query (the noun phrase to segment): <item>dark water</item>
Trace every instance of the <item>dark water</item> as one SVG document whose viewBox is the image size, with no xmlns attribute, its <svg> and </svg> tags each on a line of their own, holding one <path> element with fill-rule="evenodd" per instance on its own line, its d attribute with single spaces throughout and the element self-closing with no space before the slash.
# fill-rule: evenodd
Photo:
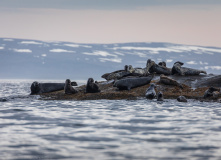
<svg viewBox="0 0 221 160">
<path fill-rule="evenodd" d="M 171 100 L 161 103 L 143 99 L 134 101 L 120 100 L 73 101 L 39 101 L 37 96 L 28 96 L 29 92 L 30 82 L 26 81 L 0 81 L 0 97 L 11 96 L 8 102 L 0 102 L 0 159 L 6 160 L 9 159 L 23 160 L 28 159 L 34 160 L 43 159 L 107 159 L 121 160 L 122 159 L 188 159 L 221 159 L 221 103 L 206 103 L 192 101 L 188 103 L 181 103 Z"/>
</svg>

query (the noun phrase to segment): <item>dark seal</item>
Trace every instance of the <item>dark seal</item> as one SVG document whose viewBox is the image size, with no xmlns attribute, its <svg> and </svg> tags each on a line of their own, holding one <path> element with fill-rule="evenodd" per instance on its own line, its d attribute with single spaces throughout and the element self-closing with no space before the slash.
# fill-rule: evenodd
<svg viewBox="0 0 221 160">
<path fill-rule="evenodd" d="M 171 75 L 171 68 L 167 68 L 166 66 L 166 62 L 160 62 L 163 64 L 159 65 L 155 63 L 155 62 L 150 59 L 147 60 L 146 68 L 149 72 L 150 73 L 154 73 L 167 75 Z"/>
<path fill-rule="evenodd" d="M 114 85 L 113 86 L 118 88 L 120 90 L 129 90 L 133 88 L 134 88 L 148 84 L 149 84 L 153 77 L 153 75 L 146 77 L 131 78 L 127 78 L 115 81 Z"/>
<path fill-rule="evenodd" d="M 100 92 L 99 86 L 95 83 L 94 84 L 94 79 L 93 78 L 89 78 L 87 82 L 86 89 L 86 91 L 84 92 L 89 93 L 95 93 Z"/>
<path fill-rule="evenodd" d="M 148 99 L 152 99 L 156 97 L 156 93 L 155 88 L 156 87 L 155 84 L 151 84 L 149 88 L 147 88 L 145 95 L 146 98 Z"/>
<path fill-rule="evenodd" d="M 73 94 L 77 93 L 77 90 L 76 90 L 72 87 L 70 79 L 66 79 L 65 86 L 64 88 L 65 94 Z"/>
<path fill-rule="evenodd" d="M 33 82 L 30 88 L 31 90 L 31 95 L 36 94 L 46 93 L 56 91 L 63 90 L 65 85 L 65 83 L 39 83 L 36 81 L 34 82 Z M 77 86 L 77 83 L 75 82 L 71 82 L 72 87 L 73 86 Z"/>
<path fill-rule="evenodd" d="M 185 96 L 179 96 L 177 99 L 177 101 L 182 102 L 187 102 L 187 100 Z"/>
<path fill-rule="evenodd" d="M 163 101 L 163 92 L 159 91 L 161 92 L 158 92 L 157 97 L 157 101 Z"/>
<path fill-rule="evenodd" d="M 210 88 L 206 90 L 203 97 L 205 98 L 212 97 L 214 94 L 214 92 L 219 91 L 221 90 L 213 87 L 210 87 Z"/>
<path fill-rule="evenodd" d="M 181 67 L 185 64 L 182 62 L 179 61 L 175 62 L 172 68 L 172 75 L 176 74 L 184 76 L 185 75 L 199 75 L 201 73 L 207 74 L 206 71 L 194 69 L 185 67 Z"/>
</svg>

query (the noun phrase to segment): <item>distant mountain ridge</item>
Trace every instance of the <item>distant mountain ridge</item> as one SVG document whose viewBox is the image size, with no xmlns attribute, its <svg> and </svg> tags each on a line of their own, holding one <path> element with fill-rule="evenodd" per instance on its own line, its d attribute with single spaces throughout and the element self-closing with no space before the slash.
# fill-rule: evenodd
<svg viewBox="0 0 221 160">
<path fill-rule="evenodd" d="M 67 42 L 47 42 L 35 40 L 4 38 L 0 38 L 0 79 L 12 78 L 23 79 L 65 79 L 69 78 L 72 80 L 80 80 L 92 77 L 97 80 L 102 80 L 101 75 L 110 72 L 124 68 L 124 65 L 129 64 L 135 67 L 145 67 L 147 59 L 152 59 L 157 63 L 160 61 L 166 61 L 168 67 L 172 67 L 173 63 L 177 61 L 181 61 L 184 62 L 184 66 L 204 70 L 208 73 L 220 74 L 221 70 L 221 48 L 184 45 L 168 43 L 125 43 L 103 44 L 86 44 Z"/>
</svg>

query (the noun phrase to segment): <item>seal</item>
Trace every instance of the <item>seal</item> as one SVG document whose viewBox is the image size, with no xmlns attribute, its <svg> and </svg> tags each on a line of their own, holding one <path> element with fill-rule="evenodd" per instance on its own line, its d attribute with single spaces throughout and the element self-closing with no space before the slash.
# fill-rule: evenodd
<svg viewBox="0 0 221 160">
<path fill-rule="evenodd" d="M 183 88 L 183 86 L 175 80 L 166 76 L 162 74 L 160 76 L 160 81 L 159 82 L 166 85 L 172 85 L 180 87 L 182 90 Z"/>
<path fill-rule="evenodd" d="M 147 88 L 145 95 L 146 98 L 148 99 L 152 99 L 156 97 L 155 86 L 156 88 L 155 84 L 152 83 L 149 88 Z"/>
<path fill-rule="evenodd" d="M 205 98 L 212 97 L 214 92 L 217 91 L 221 91 L 219 89 L 212 87 L 211 87 L 205 91 L 203 98 Z"/>
<path fill-rule="evenodd" d="M 160 90 L 160 92 L 158 92 L 157 97 L 157 101 L 163 101 L 163 94 Z"/>
<path fill-rule="evenodd" d="M 65 94 L 73 94 L 77 93 L 77 90 L 76 90 L 72 87 L 70 79 L 66 79 L 64 89 Z"/>
<path fill-rule="evenodd" d="M 46 93 L 56 91 L 63 90 L 65 85 L 65 83 L 40 83 L 36 81 L 34 81 L 31 86 L 30 88 L 31 90 L 31 95 L 36 94 Z M 75 82 L 71 82 L 72 87 L 73 86 L 77 86 L 77 83 Z"/>
<path fill-rule="evenodd" d="M 87 82 L 86 89 L 86 91 L 84 92 L 89 93 L 95 93 L 100 92 L 100 90 L 97 84 L 95 82 L 94 84 L 94 79 L 93 78 L 89 78 Z"/>
<path fill-rule="evenodd" d="M 151 83 L 149 82 L 153 79 L 154 75 L 149 75 L 151 76 L 143 77 L 139 77 L 127 78 L 115 81 L 114 85 L 113 86 L 118 88 L 120 90 L 130 90 L 130 89 L 145 85 Z"/>
<path fill-rule="evenodd" d="M 158 65 L 164 67 L 166 67 L 166 62 L 164 61 L 160 62 L 159 61 Z"/>
<path fill-rule="evenodd" d="M 187 102 L 187 100 L 185 96 L 179 96 L 177 99 L 177 101 L 182 102 Z"/>
<path fill-rule="evenodd" d="M 166 62 L 165 62 L 161 65 L 156 64 L 155 62 L 150 59 L 147 60 L 146 68 L 150 73 L 154 73 L 154 72 L 158 74 L 171 75 L 171 68 L 164 67 L 166 66 Z"/>
<path fill-rule="evenodd" d="M 175 62 L 172 68 L 172 75 L 176 74 L 184 76 L 185 75 L 199 75 L 200 73 L 207 74 L 206 71 L 194 69 L 185 67 L 182 67 L 184 63 L 179 61 Z"/>
<path fill-rule="evenodd" d="M 133 68 L 132 65 L 129 65 L 128 68 L 127 72 L 128 70 L 128 72 L 137 74 L 145 76 L 149 74 L 149 73 L 146 68 L 147 67 L 143 68 Z"/>
<path fill-rule="evenodd" d="M 106 73 L 101 76 L 103 78 L 107 80 L 114 80 L 119 79 L 123 77 L 132 74 L 128 71 L 128 67 L 126 64 L 124 67 L 124 70 L 118 70 L 110 73 Z"/>
<path fill-rule="evenodd" d="M 197 81 L 196 86 L 197 87 L 207 87 L 211 86 L 216 87 L 221 87 L 221 75 L 217 75 L 212 77 L 202 79 L 202 80 Z"/>
</svg>

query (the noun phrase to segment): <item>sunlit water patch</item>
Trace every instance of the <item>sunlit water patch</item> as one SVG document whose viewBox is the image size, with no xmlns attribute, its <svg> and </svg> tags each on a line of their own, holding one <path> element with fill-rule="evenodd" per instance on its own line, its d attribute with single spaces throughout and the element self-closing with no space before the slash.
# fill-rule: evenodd
<svg viewBox="0 0 221 160">
<path fill-rule="evenodd" d="M 194 101 L 187 103 L 180 103 L 174 100 L 168 100 L 162 103 L 157 102 L 144 99 L 130 101 L 126 100 L 106 100 L 74 101 L 42 101 L 37 98 L 17 98 L 17 99 L 4 102 L 0 102 L 0 148 L 1 158 L 6 159 L 211 159 L 221 159 L 221 103 L 205 103 Z M 0 97 L 7 96 L 24 95 L 28 97 L 31 82 L 27 81 L 14 81 L 6 82 L 0 81 Z"/>
</svg>

